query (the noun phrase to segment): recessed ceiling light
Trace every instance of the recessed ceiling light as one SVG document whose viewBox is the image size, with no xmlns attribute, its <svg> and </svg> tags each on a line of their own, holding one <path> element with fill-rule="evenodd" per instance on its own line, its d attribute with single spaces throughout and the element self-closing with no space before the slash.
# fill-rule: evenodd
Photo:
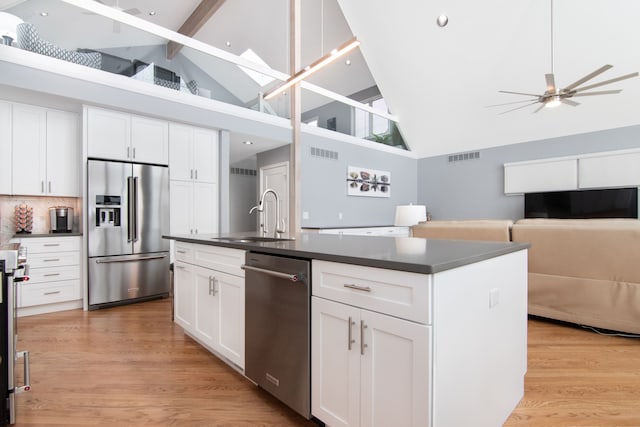
<svg viewBox="0 0 640 427">
<path fill-rule="evenodd" d="M 151 16 L 155 16 L 156 14 L 156 12 L 154 11 L 150 11 L 149 14 Z"/>
<path fill-rule="evenodd" d="M 47 17 L 49 15 L 48 12 L 44 11 L 42 12 L 40 12 L 40 16 L 45 17 Z"/>
<path fill-rule="evenodd" d="M 253 142 L 249 140 L 245 140 L 244 142 L 243 140 L 243 144 L 248 145 L 253 145 Z"/>
<path fill-rule="evenodd" d="M 437 19 L 437 25 L 440 27 L 444 27 L 448 24 L 448 20 L 449 20 L 448 16 L 444 14 L 441 14 Z"/>
<path fill-rule="evenodd" d="M 224 44 L 228 47 L 232 46 L 231 45 L 231 42 L 229 41 L 228 41 Z"/>
<path fill-rule="evenodd" d="M 347 66 L 351 65 L 351 60 L 347 59 L 345 62 L 345 63 Z"/>
</svg>

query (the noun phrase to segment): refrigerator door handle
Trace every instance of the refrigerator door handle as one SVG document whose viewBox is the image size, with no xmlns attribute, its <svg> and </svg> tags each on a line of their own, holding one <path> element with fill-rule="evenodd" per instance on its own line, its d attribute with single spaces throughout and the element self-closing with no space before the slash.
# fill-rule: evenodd
<svg viewBox="0 0 640 427">
<path fill-rule="evenodd" d="M 133 181 L 130 175 L 127 179 L 127 242 L 130 243 L 133 241 L 133 227 L 134 227 L 132 211 L 133 211 L 132 207 L 133 199 Z"/>
<path fill-rule="evenodd" d="M 138 242 L 138 177 L 133 177 L 133 216 L 132 214 L 133 220 L 133 229 L 132 238 L 133 242 Z"/>
<path fill-rule="evenodd" d="M 126 258 L 124 259 L 120 257 L 118 258 L 102 258 L 95 261 L 97 265 L 98 264 L 114 263 L 133 262 L 151 260 L 166 258 L 168 255 L 157 255 L 153 256 L 142 257 L 130 258 Z"/>
</svg>

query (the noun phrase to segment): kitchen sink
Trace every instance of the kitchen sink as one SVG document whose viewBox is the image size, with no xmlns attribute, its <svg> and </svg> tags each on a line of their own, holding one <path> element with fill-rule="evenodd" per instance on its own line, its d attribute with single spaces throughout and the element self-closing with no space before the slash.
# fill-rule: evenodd
<svg viewBox="0 0 640 427">
<path fill-rule="evenodd" d="M 291 241 L 295 239 L 291 238 L 266 237 L 259 236 L 242 236 L 238 237 L 216 237 L 211 239 L 214 240 L 228 242 L 256 243 L 266 242 Z"/>
</svg>

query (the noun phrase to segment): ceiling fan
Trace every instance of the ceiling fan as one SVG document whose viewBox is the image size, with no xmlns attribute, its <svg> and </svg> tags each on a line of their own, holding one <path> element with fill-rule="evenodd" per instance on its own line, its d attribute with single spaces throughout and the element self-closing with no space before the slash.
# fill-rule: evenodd
<svg viewBox="0 0 640 427">
<path fill-rule="evenodd" d="M 119 4 L 119 0 L 116 0 L 114 5 L 109 7 L 117 10 L 134 16 L 143 13 L 137 8 L 133 8 L 125 9 L 121 8 Z M 121 27 L 120 22 L 113 20 L 113 33 L 120 33 Z M 102 0 L 93 0 L 104 5 L 109 6 Z M 83 14 L 87 14 L 96 15 L 92 12 L 83 12 Z"/>
<path fill-rule="evenodd" d="M 628 74 L 607 80 L 585 86 L 581 86 L 590 80 L 603 73 L 614 66 L 607 64 L 563 88 L 556 86 L 555 77 L 553 70 L 553 0 L 550 0 L 551 4 L 551 73 L 545 75 L 546 85 L 546 89 L 543 94 L 538 94 L 509 91 L 498 91 L 502 93 L 529 96 L 534 98 L 525 100 L 493 105 L 489 107 L 521 103 L 527 104 L 499 113 L 503 114 L 530 106 L 538 103 L 541 105 L 532 112 L 536 113 L 544 107 L 553 108 L 562 104 L 569 105 L 574 107 L 580 104 L 570 98 L 584 96 L 603 95 L 620 93 L 621 89 L 586 92 L 585 91 L 623 80 L 638 76 L 638 72 Z"/>
</svg>

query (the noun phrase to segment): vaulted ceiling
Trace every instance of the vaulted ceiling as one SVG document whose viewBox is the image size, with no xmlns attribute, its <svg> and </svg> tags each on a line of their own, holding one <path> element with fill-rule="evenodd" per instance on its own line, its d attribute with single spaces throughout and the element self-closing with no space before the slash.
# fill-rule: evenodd
<svg viewBox="0 0 640 427">
<path fill-rule="evenodd" d="M 545 90 L 544 74 L 551 68 L 549 6 L 548 0 L 448 0 L 391 2 L 387 0 L 303 0 L 302 5 L 302 64 L 307 64 L 355 34 L 362 43 L 360 51 L 353 55 L 351 67 L 340 61 L 314 76 L 312 82 L 344 95 L 348 95 L 377 83 L 391 110 L 399 119 L 400 128 L 410 148 L 419 158 L 611 128 L 640 124 L 640 77 L 610 85 L 609 89 L 624 89 L 620 94 L 580 98 L 578 107 L 563 106 L 533 114 L 534 106 L 501 115 L 511 106 L 486 108 L 488 105 L 518 101 L 525 97 L 497 93 L 500 89 L 539 94 Z M 640 2 L 633 0 L 554 0 L 554 69 L 558 86 L 566 85 L 607 63 L 615 66 L 597 78 L 595 82 L 640 70 L 640 55 L 636 52 L 640 41 Z M 277 71 L 288 72 L 288 0 L 227 0 L 195 34 L 194 38 L 238 55 L 250 47 Z M 68 26 L 48 25 L 52 17 L 42 18 L 38 12 L 55 4 L 62 9 L 72 7 L 53 0 L 0 0 L 0 9 L 19 11 L 37 24 L 42 33 L 63 46 L 65 39 L 81 37 L 89 46 L 118 47 L 156 44 L 161 40 L 123 29 L 116 32 L 109 20 L 88 15 Z M 136 16 L 177 31 L 201 0 L 162 1 L 146 0 L 118 0 L 117 6 L 123 9 L 137 8 L 141 13 Z M 181 50 L 182 54 L 205 70 L 218 66 L 197 53 Z M 436 25 L 436 18 L 443 13 L 449 16 L 449 24 L 442 28 Z M 235 90 L 243 101 L 253 93 L 242 93 L 247 83 L 240 83 Z M 102 0 L 107 5 L 116 5 L 116 0 Z"/>
</svg>

